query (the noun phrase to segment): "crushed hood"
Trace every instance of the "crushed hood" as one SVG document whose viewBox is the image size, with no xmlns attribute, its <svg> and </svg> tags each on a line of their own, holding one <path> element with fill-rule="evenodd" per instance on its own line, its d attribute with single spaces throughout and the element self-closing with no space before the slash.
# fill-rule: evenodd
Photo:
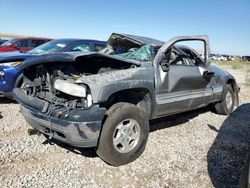
<svg viewBox="0 0 250 188">
<path fill-rule="evenodd" d="M 111 59 L 125 63 L 128 63 L 136 65 L 140 65 L 141 63 L 137 61 L 126 59 L 123 58 L 118 56 L 110 55 L 102 53 L 96 52 L 83 53 L 77 52 L 61 52 L 63 53 L 58 53 L 42 55 L 30 58 L 25 60 L 23 64 L 19 66 L 20 69 L 24 69 L 33 65 L 45 63 L 61 62 L 65 62 L 72 63 L 82 58 L 102 58 L 107 60 Z"/>
<path fill-rule="evenodd" d="M 84 76 L 84 75 L 80 77 L 80 78 L 75 81 L 75 83 L 84 83 L 88 85 L 93 85 L 91 84 L 99 85 L 107 83 L 115 82 L 118 80 L 123 80 L 131 78 L 134 75 L 139 71 L 135 68 L 134 69 L 130 69 L 122 70 L 112 71 L 104 73 L 94 75 Z"/>
</svg>

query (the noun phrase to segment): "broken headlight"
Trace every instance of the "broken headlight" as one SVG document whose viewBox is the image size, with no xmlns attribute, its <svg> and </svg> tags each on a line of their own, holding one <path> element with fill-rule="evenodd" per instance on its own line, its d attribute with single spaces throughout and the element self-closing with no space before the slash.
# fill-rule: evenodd
<svg viewBox="0 0 250 188">
<path fill-rule="evenodd" d="M 87 95 L 87 86 L 83 85 L 80 85 L 82 86 L 73 83 L 67 82 L 69 81 L 57 79 L 54 84 L 54 88 L 60 91 L 69 95 L 71 95 L 77 97 L 82 97 L 80 98 L 84 97 L 84 99 Z"/>
<path fill-rule="evenodd" d="M 90 107 L 93 103 L 92 95 L 91 95 L 89 90 L 87 86 L 85 85 L 81 85 L 69 82 L 70 81 L 58 79 L 54 82 L 54 88 L 59 91 L 68 95 L 80 98 L 83 98 L 85 102 L 84 101 L 84 106 L 86 107 Z"/>
</svg>

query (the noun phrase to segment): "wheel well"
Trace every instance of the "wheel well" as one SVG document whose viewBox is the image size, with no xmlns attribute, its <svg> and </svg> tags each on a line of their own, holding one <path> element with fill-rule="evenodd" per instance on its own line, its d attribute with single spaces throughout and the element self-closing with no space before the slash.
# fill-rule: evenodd
<svg viewBox="0 0 250 188">
<path fill-rule="evenodd" d="M 238 89 L 236 83 L 234 79 L 230 79 L 227 81 L 227 85 L 228 84 L 232 87 L 234 94 L 234 101 L 237 107 L 239 104 L 239 99 L 237 91 L 238 93 Z"/>
<path fill-rule="evenodd" d="M 236 90 L 236 84 L 235 80 L 231 79 L 228 79 L 227 81 L 227 85 L 228 83 L 232 88 L 235 93 Z"/>
<path fill-rule="evenodd" d="M 141 88 L 137 89 L 131 89 L 119 91 L 111 95 L 108 100 L 104 103 L 100 104 L 102 106 L 108 109 L 114 104 L 120 102 L 125 102 L 133 104 L 141 108 L 147 113 L 148 117 L 150 117 L 152 112 L 152 107 L 151 109 L 152 104 L 150 92 L 146 89 L 142 89 Z"/>
</svg>

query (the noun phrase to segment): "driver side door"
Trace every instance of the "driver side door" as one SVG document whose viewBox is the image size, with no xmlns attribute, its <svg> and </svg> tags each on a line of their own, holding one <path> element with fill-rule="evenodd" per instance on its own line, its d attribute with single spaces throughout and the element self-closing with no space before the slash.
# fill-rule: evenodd
<svg viewBox="0 0 250 188">
<path fill-rule="evenodd" d="M 164 51 L 159 50 L 162 58 L 158 61 L 157 66 L 154 64 L 157 68 L 156 85 L 156 99 L 157 105 L 156 116 L 158 117 L 166 115 L 185 111 L 204 106 L 207 104 L 207 99 L 212 95 L 211 80 L 212 74 L 208 65 L 208 62 L 204 61 L 204 65 L 197 65 L 193 64 L 191 59 L 181 50 L 173 45 L 176 43 L 183 40 L 179 39 L 172 41 Z M 177 57 L 176 58 L 180 59 L 177 61 L 170 58 L 173 49 L 176 53 Z M 199 38 L 194 40 L 201 40 Z M 207 47 L 206 41 L 204 43 Z M 153 62 L 156 63 L 157 59 Z"/>
</svg>

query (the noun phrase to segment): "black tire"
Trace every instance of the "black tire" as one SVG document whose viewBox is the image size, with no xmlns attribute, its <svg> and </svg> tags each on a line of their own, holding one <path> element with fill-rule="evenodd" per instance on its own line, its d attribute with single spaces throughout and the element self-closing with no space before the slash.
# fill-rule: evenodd
<svg viewBox="0 0 250 188">
<path fill-rule="evenodd" d="M 227 84 L 224 91 L 223 92 L 222 101 L 218 103 L 215 104 L 215 107 L 216 113 L 223 115 L 229 115 L 234 110 L 235 100 L 235 95 L 233 90 L 231 86 L 232 85 Z M 227 96 L 231 97 L 232 101 L 229 106 L 227 104 L 228 100 L 227 102 Z"/>
<path fill-rule="evenodd" d="M 131 162 L 138 158 L 143 152 L 145 148 L 148 139 L 149 131 L 149 123 L 148 118 L 145 112 L 141 108 L 129 103 L 121 102 L 117 103 L 110 107 L 106 114 L 107 115 L 104 123 L 102 129 L 99 139 L 98 147 L 96 152 L 99 157 L 107 163 L 114 166 L 118 166 L 126 164 Z M 118 146 L 119 145 L 115 146 L 114 141 L 114 137 L 117 132 L 117 126 L 129 119 L 137 123 L 137 128 L 139 125 L 139 135 L 136 142 L 132 143 L 131 151 L 125 152 L 121 152 L 117 150 Z M 122 124 L 122 126 L 128 126 L 123 124 Z"/>
</svg>

